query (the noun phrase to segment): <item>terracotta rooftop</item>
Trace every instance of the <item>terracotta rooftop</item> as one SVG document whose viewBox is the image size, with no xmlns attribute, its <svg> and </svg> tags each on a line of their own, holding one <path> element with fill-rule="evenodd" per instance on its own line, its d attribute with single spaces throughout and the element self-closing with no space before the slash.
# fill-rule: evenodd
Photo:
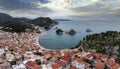
<svg viewBox="0 0 120 69">
<path fill-rule="evenodd" d="M 109 57 L 107 55 L 103 55 L 99 58 L 107 59 Z"/>
<path fill-rule="evenodd" d="M 104 69 L 105 64 L 102 62 L 100 61 L 95 64 L 95 69 Z"/>
<path fill-rule="evenodd" d="M 76 59 L 75 57 L 75 62 L 78 62 L 79 63 L 84 61 L 82 59 L 77 57 Z"/>
<path fill-rule="evenodd" d="M 33 67 L 36 63 L 33 61 L 29 61 L 25 64 L 28 66 Z"/>
<path fill-rule="evenodd" d="M 88 54 L 84 57 L 89 58 L 93 57 L 92 56 L 92 54 Z"/>
<path fill-rule="evenodd" d="M 53 69 L 57 69 L 63 65 L 60 64 L 56 64 L 52 65 L 52 67 Z"/>
<path fill-rule="evenodd" d="M 33 69 L 40 69 L 40 65 L 35 64 L 32 68 Z"/>
<path fill-rule="evenodd" d="M 116 64 L 111 67 L 111 69 L 119 69 L 120 67 L 120 65 L 116 63 Z"/>
<path fill-rule="evenodd" d="M 99 58 L 103 55 L 100 53 L 95 53 L 93 55 L 97 58 Z"/>
<path fill-rule="evenodd" d="M 55 61 L 55 62 L 61 65 L 65 65 L 66 63 L 62 61 L 58 60 Z"/>
<path fill-rule="evenodd" d="M 63 56 L 62 55 L 61 60 L 69 62 L 71 59 L 69 56 Z"/>
<path fill-rule="evenodd" d="M 4 43 L 0 43 L 0 47 L 3 48 L 7 47 L 6 46 L 6 44 Z"/>
<path fill-rule="evenodd" d="M 73 67 L 68 68 L 71 69 L 77 69 L 79 68 Z"/>
<path fill-rule="evenodd" d="M 9 47 L 9 50 L 11 50 L 15 48 L 15 45 L 14 47 L 13 45 Z"/>
<path fill-rule="evenodd" d="M 76 62 L 85 64 L 85 67 L 88 68 L 89 68 L 90 64 L 89 64 L 81 59 L 82 58 L 76 58 L 75 61 Z"/>
</svg>

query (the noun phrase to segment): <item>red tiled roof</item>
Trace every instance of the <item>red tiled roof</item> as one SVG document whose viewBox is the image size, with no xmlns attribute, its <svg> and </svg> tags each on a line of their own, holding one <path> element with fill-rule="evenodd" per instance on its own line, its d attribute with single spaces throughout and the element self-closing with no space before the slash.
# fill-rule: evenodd
<svg viewBox="0 0 120 69">
<path fill-rule="evenodd" d="M 103 55 L 99 58 L 107 59 L 109 57 L 107 55 Z"/>
<path fill-rule="evenodd" d="M 40 65 L 35 64 L 32 68 L 33 69 L 40 69 Z"/>
<path fill-rule="evenodd" d="M 95 69 L 104 69 L 105 64 L 100 61 L 95 64 Z"/>
<path fill-rule="evenodd" d="M 95 53 L 93 55 L 97 58 L 99 58 L 103 55 L 100 53 Z"/>
<path fill-rule="evenodd" d="M 33 61 L 29 61 L 25 64 L 31 67 L 33 67 L 36 63 Z"/>
<path fill-rule="evenodd" d="M 0 41 L 1 40 L 4 38 L 0 37 Z"/>
<path fill-rule="evenodd" d="M 85 64 L 86 69 L 89 69 L 90 66 L 91 65 L 84 61 L 81 63 Z"/>
<path fill-rule="evenodd" d="M 7 47 L 6 46 L 6 44 L 4 43 L 0 43 L 0 47 L 3 48 Z"/>
<path fill-rule="evenodd" d="M 28 66 L 32 69 L 40 69 L 40 65 L 37 65 L 36 62 L 32 61 L 29 61 L 25 64 Z"/>
<path fill-rule="evenodd" d="M 9 49 L 10 50 L 14 49 L 16 47 L 14 46 L 10 46 Z"/>
<path fill-rule="evenodd" d="M 111 69 L 116 69 L 120 68 L 120 65 L 116 63 L 117 64 L 113 65 Z"/>
<path fill-rule="evenodd" d="M 56 64 L 52 65 L 52 67 L 53 69 L 57 69 L 63 65 L 60 64 Z"/>
<path fill-rule="evenodd" d="M 79 63 L 83 61 L 81 58 L 75 58 L 75 62 L 78 62 Z"/>
<path fill-rule="evenodd" d="M 61 60 L 66 61 L 67 61 L 67 62 L 71 60 L 72 59 L 68 56 L 63 56 L 62 55 Z"/>
<path fill-rule="evenodd" d="M 84 57 L 89 58 L 93 57 L 92 56 L 92 54 L 88 54 Z"/>
<path fill-rule="evenodd" d="M 73 67 L 68 68 L 71 69 L 77 69 L 79 68 Z"/>
<path fill-rule="evenodd" d="M 85 64 L 85 67 L 88 68 L 90 67 L 90 64 L 89 64 L 81 59 L 82 58 L 76 58 L 75 60 L 76 62 Z"/>
<path fill-rule="evenodd" d="M 67 64 L 66 63 L 62 61 L 56 60 L 55 62 L 63 66 L 63 65 Z"/>
</svg>

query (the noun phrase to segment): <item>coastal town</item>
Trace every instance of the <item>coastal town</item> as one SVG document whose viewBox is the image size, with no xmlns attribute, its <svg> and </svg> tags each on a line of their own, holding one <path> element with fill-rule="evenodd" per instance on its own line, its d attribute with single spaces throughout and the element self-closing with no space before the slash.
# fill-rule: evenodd
<svg viewBox="0 0 120 69">
<path fill-rule="evenodd" d="M 120 69 L 120 0 L 0 0 L 0 69 Z"/>
<path fill-rule="evenodd" d="M 81 47 L 80 47 L 73 49 L 68 49 L 54 50 L 43 48 L 39 43 L 39 36 L 42 34 L 39 32 L 38 34 L 36 31 L 32 32 L 16 33 L 7 32 L 0 30 L 0 69 L 120 69 L 120 64 L 116 62 L 116 59 L 105 54 L 95 52 L 87 51 L 83 51 L 85 50 Z M 40 28 L 38 29 L 40 30 Z"/>
</svg>

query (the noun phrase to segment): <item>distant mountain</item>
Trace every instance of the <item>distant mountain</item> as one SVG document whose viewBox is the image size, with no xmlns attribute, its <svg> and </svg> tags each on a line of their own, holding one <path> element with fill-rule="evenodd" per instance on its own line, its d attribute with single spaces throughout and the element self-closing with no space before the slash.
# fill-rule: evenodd
<svg viewBox="0 0 120 69">
<path fill-rule="evenodd" d="M 29 19 L 27 18 L 24 17 L 20 18 L 15 18 L 13 19 L 18 20 L 24 22 L 28 22 L 32 20 L 33 19 Z"/>
<path fill-rule="evenodd" d="M 4 13 L 0 13 L 0 26 L 4 25 L 8 22 L 8 23 L 12 23 L 10 22 L 7 21 L 11 21 L 15 20 L 13 21 L 18 21 L 23 23 L 24 22 L 31 24 L 37 25 L 41 27 L 45 27 L 45 29 L 49 29 L 53 26 L 59 23 L 55 21 L 48 17 L 39 17 L 35 19 L 30 19 L 22 17 L 24 18 L 13 18 L 13 17 L 9 15 Z"/>
<path fill-rule="evenodd" d="M 59 23 L 55 21 L 48 17 L 38 17 L 38 18 L 31 20 L 29 23 L 40 26 L 41 27 L 46 27 L 44 28 L 48 29 L 53 26 Z"/>
<path fill-rule="evenodd" d="M 71 21 L 73 20 L 67 19 L 53 19 L 56 21 Z"/>
<path fill-rule="evenodd" d="M 9 15 L 4 13 L 0 13 L 0 22 L 2 23 L 13 19 L 13 17 Z"/>
</svg>

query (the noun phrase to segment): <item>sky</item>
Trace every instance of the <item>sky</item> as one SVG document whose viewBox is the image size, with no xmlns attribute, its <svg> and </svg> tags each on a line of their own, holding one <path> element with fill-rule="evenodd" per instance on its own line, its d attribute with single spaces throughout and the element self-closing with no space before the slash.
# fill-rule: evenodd
<svg viewBox="0 0 120 69">
<path fill-rule="evenodd" d="M 92 18 L 105 19 L 105 18 L 112 19 L 119 19 L 120 17 L 120 0 L 0 0 L 0 13 L 6 13 L 14 17 L 23 17 L 32 18 L 43 17 L 60 18 L 65 18 L 69 19 L 67 18 L 76 19 L 83 19 L 88 18 L 88 19 Z"/>
</svg>

